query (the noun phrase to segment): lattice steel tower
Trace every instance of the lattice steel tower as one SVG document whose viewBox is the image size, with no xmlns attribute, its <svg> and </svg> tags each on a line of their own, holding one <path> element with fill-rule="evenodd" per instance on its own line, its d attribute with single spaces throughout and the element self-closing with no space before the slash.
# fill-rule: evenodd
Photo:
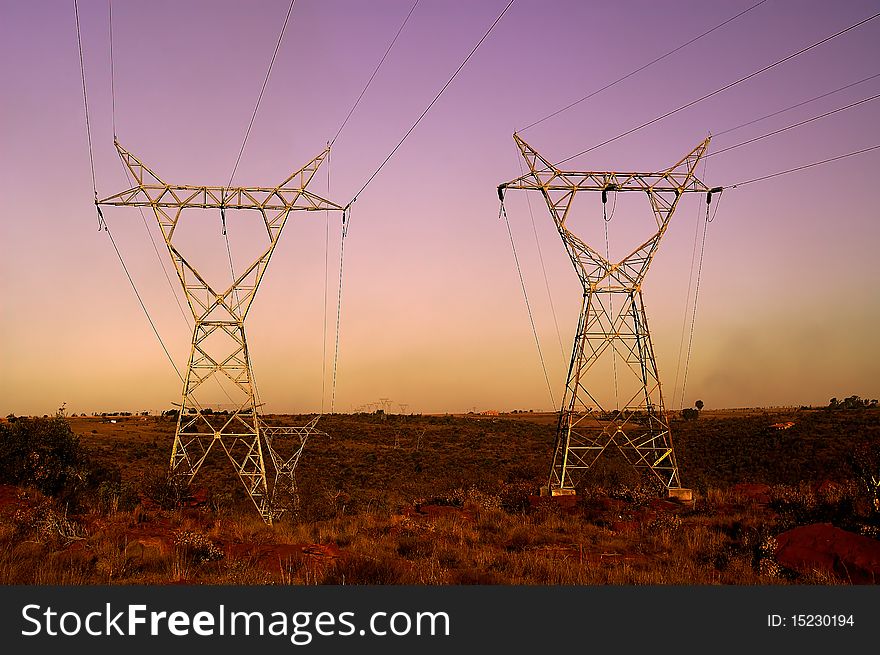
<svg viewBox="0 0 880 655">
<path fill-rule="evenodd" d="M 695 176 L 696 165 L 709 146 L 709 137 L 673 166 L 662 172 L 562 171 L 539 154 L 517 134 L 513 135 L 530 172 L 498 187 L 502 204 L 506 188 L 540 191 L 583 286 L 583 297 L 558 424 L 548 484 L 541 493 L 552 495 L 574 494 L 577 483 L 612 443 L 636 469 L 654 476 L 665 486 L 671 496 L 689 500 L 692 494 L 681 485 L 642 295 L 642 283 L 682 194 L 694 191 L 709 194 L 713 192 Z M 607 250 L 604 256 L 572 232 L 567 222 L 575 195 L 581 191 L 601 192 L 605 203 L 608 192 L 640 192 L 646 195 L 656 222 L 656 232 L 619 262 L 612 262 Z M 613 373 L 615 389 L 619 378 L 625 393 L 614 398 L 614 407 L 597 393 L 600 381 Z"/>
<path fill-rule="evenodd" d="M 149 207 L 153 210 L 194 318 L 193 336 L 170 463 L 172 473 L 190 482 L 197 475 L 211 449 L 218 445 L 226 454 L 263 519 L 271 523 L 274 514 L 263 451 L 264 442 L 276 471 L 274 490 L 284 476 L 293 485 L 293 472 L 307 438 L 316 433 L 316 419 L 305 426 L 289 427 L 269 426 L 263 421 L 243 324 L 288 217 L 292 211 L 343 211 L 343 207 L 306 190 L 329 151 L 329 147 L 275 187 L 232 187 L 175 185 L 167 183 L 117 142 L 116 148 L 135 185 L 129 189 L 98 201 L 98 205 Z M 184 253 L 175 239 L 184 209 L 219 209 L 225 226 L 225 210 L 249 210 L 257 215 L 268 239 L 259 245 L 259 253 L 224 289 L 213 285 L 196 269 L 193 258 L 204 242 L 198 239 L 193 249 Z M 207 403 L 208 394 L 217 392 L 218 385 L 225 394 L 231 409 L 219 414 Z M 283 446 L 275 440 L 283 436 L 298 438 L 295 443 Z"/>
</svg>

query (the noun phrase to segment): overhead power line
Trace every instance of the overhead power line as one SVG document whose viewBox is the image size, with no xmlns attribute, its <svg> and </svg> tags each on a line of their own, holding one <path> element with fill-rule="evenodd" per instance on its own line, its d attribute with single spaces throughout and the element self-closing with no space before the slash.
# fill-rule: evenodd
<svg viewBox="0 0 880 655">
<path fill-rule="evenodd" d="M 111 116 L 113 136 L 115 141 L 117 135 L 116 122 L 115 76 L 115 70 L 113 52 L 113 29 L 112 6 L 112 0 L 108 0 L 108 16 L 109 38 L 110 75 L 111 95 Z"/>
<path fill-rule="evenodd" d="M 826 164 L 876 150 L 880 148 L 880 144 L 872 146 L 847 153 L 837 156 L 770 174 L 746 180 L 730 185 L 723 187 L 726 189 L 731 189 L 741 187 L 752 183 L 769 179 L 795 172 Z"/>
<path fill-rule="evenodd" d="M 135 283 L 110 231 L 109 227 L 105 225 L 105 229 L 121 265 L 141 307 L 166 357 L 179 378 L 183 383 L 184 379 L 179 369 L 175 363 L 150 314 Z"/>
<path fill-rule="evenodd" d="M 707 157 L 718 155 L 723 153 L 781 133 L 804 125 L 849 109 L 880 98 L 880 93 L 872 96 L 826 112 L 821 114 L 769 132 L 729 146 L 705 155 Z"/>
<path fill-rule="evenodd" d="M 701 207 L 697 206 L 698 220 L 696 221 L 689 275 L 688 276 L 688 286 L 686 296 L 685 307 L 676 366 L 675 380 L 673 385 L 672 402 L 668 407 L 682 409 L 683 396 L 679 401 L 679 405 L 676 405 L 676 399 L 679 389 L 678 382 L 680 377 L 685 338 L 687 331 L 687 319 L 688 311 L 691 306 L 691 294 L 694 282 L 694 274 L 697 258 L 697 246 L 701 223 L 699 219 L 701 212 Z M 704 159 L 703 166 L 703 174 L 701 179 L 707 179 L 707 173 L 708 161 Z M 696 304 L 694 304 L 693 313 L 695 317 L 696 311 Z M 690 342 L 688 348 L 688 361 L 690 356 Z M 709 223 L 707 221 L 703 228 L 705 229 Z M 701 256 L 700 267 L 702 264 L 702 254 Z M 689 362 L 685 366 L 689 366 Z"/>
<path fill-rule="evenodd" d="M 354 195 L 349 205 L 355 202 L 360 195 L 378 174 L 417 126 L 453 81 L 500 21 L 514 2 L 516 0 L 510 0 L 507 4 L 452 75 L 443 86 L 410 128 L 406 132 L 400 140 L 358 191 Z"/>
<path fill-rule="evenodd" d="M 370 77 L 351 108 L 334 136 L 330 142 L 331 147 L 334 144 L 371 84 L 376 76 L 378 72 L 409 20 L 420 1 L 421 0 L 415 0 L 404 20 L 387 48 Z"/>
<path fill-rule="evenodd" d="M 227 187 L 231 185 L 241 159 L 254 123 L 278 53 L 296 0 L 291 0 L 281 30 L 268 66 L 266 75 L 263 82 L 239 152 L 228 182 Z M 224 211 L 221 206 L 222 234 L 225 240 L 226 249 L 232 285 L 236 280 L 236 274 L 229 239 Z M 237 288 L 235 294 L 237 303 L 239 298 Z"/>
<path fill-rule="evenodd" d="M 713 133 L 713 139 L 721 136 L 768 119 L 814 102 L 838 93 L 842 91 L 864 83 L 880 76 L 880 72 L 869 76 L 835 89 L 778 110 L 773 112 L 726 129 L 719 132 Z"/>
<path fill-rule="evenodd" d="M 187 315 L 183 308 L 178 295 L 175 291 L 166 267 L 159 253 L 158 247 L 152 233 L 149 228 L 143 207 L 137 207 L 138 211 L 147 234 L 157 261 L 162 271 L 185 325 L 189 328 L 189 323 L 192 318 L 192 314 Z M 111 118 L 114 142 L 117 140 L 116 116 L 115 80 L 114 43 L 112 1 L 108 0 L 108 22 L 111 102 Z M 133 182 L 125 165 L 120 156 L 120 162 L 124 178 L 130 187 L 134 186 Z"/>
<path fill-rule="evenodd" d="M 253 125 L 274 64 L 284 36 L 294 5 L 296 0 L 291 0 L 285 19 L 271 58 L 264 81 L 261 87 L 253 113 L 245 133 L 243 141 L 230 177 L 227 186 L 231 186 L 235 174 L 241 159 Z"/>
<path fill-rule="evenodd" d="M 536 247 L 541 268 L 543 275 L 544 283 L 553 319 L 560 350 L 562 365 L 566 364 L 565 350 L 563 345 L 554 304 L 542 251 L 530 199 L 528 194 L 526 194 L 526 200 Z M 525 174 L 522 165 L 522 160 L 518 157 L 517 159 L 521 174 Z"/>
<path fill-rule="evenodd" d="M 188 316 L 183 308 L 178 295 L 175 291 L 166 267 L 159 253 L 158 247 L 148 224 L 146 216 L 142 207 L 137 207 L 138 211 L 142 220 L 143 225 L 151 244 L 157 261 L 162 271 L 170 291 L 185 325 L 190 329 L 190 322 L 192 319 L 192 312 Z M 129 174 L 128 170 L 120 156 L 120 162 L 124 178 L 129 187 L 133 188 L 135 185 Z"/>
<path fill-rule="evenodd" d="M 79 58 L 81 73 L 82 89 L 84 104 L 85 120 L 87 136 L 91 176 L 95 200 L 97 202 L 96 176 L 95 172 L 90 123 L 89 109 L 87 95 L 87 90 L 82 43 L 77 1 L 74 0 L 74 8 L 77 39 Z"/>
<path fill-rule="evenodd" d="M 522 271 L 517 253 L 513 236 L 506 210 L 502 199 L 499 212 L 499 217 L 503 217 L 508 233 L 512 249 L 513 255 L 531 326 L 539 357 L 552 406 L 556 406 L 555 400 L 538 334 L 530 302 L 527 293 Z"/>
<path fill-rule="evenodd" d="M 560 160 L 554 164 L 554 167 L 595 150 L 636 132 L 697 104 L 772 69 L 824 44 L 865 24 L 880 17 L 880 11 L 837 32 L 738 79 L 700 97 L 619 134 L 600 143 Z"/>
<path fill-rule="evenodd" d="M 344 259 L 344 246 L 349 224 L 346 220 L 346 212 L 351 210 L 343 210 L 343 222 L 340 240 L 340 251 L 337 298 L 336 327 L 335 335 L 334 356 L 332 372 L 330 412 L 332 415 L 335 411 L 335 403 L 337 383 L 337 372 L 339 357 L 339 351 L 341 327 L 341 317 L 343 285 Z"/>
<path fill-rule="evenodd" d="M 94 159 L 91 138 L 90 118 L 88 105 L 87 88 L 82 45 L 82 41 L 77 0 L 74 0 L 74 8 L 77 40 L 81 73 L 85 121 L 87 135 L 91 174 L 96 207 L 99 219 L 99 229 L 106 231 L 116 254 L 141 307 L 149 322 L 151 327 L 165 354 L 179 378 L 183 381 L 181 374 L 169 352 L 140 294 L 118 247 L 98 205 Z"/>
<path fill-rule="evenodd" d="M 705 249 L 708 226 L 712 221 L 720 203 L 720 196 L 717 202 L 715 211 L 710 219 L 710 205 L 708 201 L 706 207 L 706 211 L 702 234 L 696 279 L 695 284 L 687 350 L 683 377 L 680 402 L 684 403 L 687 387 L 688 375 L 694 337 L 698 303 Z"/>
<path fill-rule="evenodd" d="M 517 132 L 522 132 L 538 125 L 609 89 L 657 63 L 667 58 L 755 9 L 763 4 L 768 0 L 762 0 L 753 5 L 673 49 L 598 89 L 565 106 L 522 128 Z"/>
</svg>

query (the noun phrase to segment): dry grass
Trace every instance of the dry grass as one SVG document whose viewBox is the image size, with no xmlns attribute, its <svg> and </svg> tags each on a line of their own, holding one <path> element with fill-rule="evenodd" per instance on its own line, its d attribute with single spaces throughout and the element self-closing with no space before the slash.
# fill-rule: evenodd
<svg viewBox="0 0 880 655">
<path fill-rule="evenodd" d="M 767 584 L 787 582 L 755 560 L 760 538 L 773 530 L 774 520 L 765 509 L 751 508 L 721 516 L 712 513 L 707 501 L 704 508 L 652 514 L 647 508 L 628 507 L 623 511 L 640 513 L 638 520 L 618 521 L 619 510 L 596 522 L 593 512 L 564 513 L 548 507 L 518 514 L 469 502 L 436 514 L 410 511 L 404 514 L 370 512 L 307 523 L 284 521 L 269 527 L 250 514 L 216 518 L 213 512 L 155 510 L 136 519 L 133 512 L 116 511 L 111 515 L 81 517 L 84 536 L 73 541 L 34 530 L 23 540 L 19 528 L 6 524 L 0 532 L 0 579 L 9 584 L 164 584 L 181 582 L 215 584 L 552 584 L 575 585 L 618 584 Z"/>
<path fill-rule="evenodd" d="M 821 520 L 844 526 L 866 521 L 871 509 L 843 466 L 828 467 L 826 463 L 843 448 L 840 424 L 832 432 L 826 415 L 797 417 L 801 433 L 779 435 L 759 430 L 777 417 L 755 416 L 733 417 L 681 425 L 676 441 L 686 479 L 715 481 L 698 487 L 699 499 L 692 508 L 656 502 L 621 463 L 610 460 L 597 469 L 573 510 L 564 510 L 551 501 L 530 505 L 529 494 L 541 484 L 552 438 L 552 424 L 524 414 L 521 420 L 418 417 L 332 416 L 322 425 L 335 439 L 310 444 L 298 475 L 300 506 L 269 527 L 260 520 L 223 459 L 211 460 L 196 482 L 209 488 L 208 500 L 198 508 L 172 509 L 150 499 L 160 487 L 174 425 L 164 420 L 132 418 L 112 425 L 81 417 L 70 422 L 95 459 L 120 473 L 73 512 L 34 490 L 4 488 L 0 500 L 0 582 L 11 584 L 401 584 L 428 585 L 497 584 L 546 585 L 653 584 L 833 584 L 839 579 L 820 573 L 797 577 L 774 563 L 768 539 L 792 526 Z M 792 438 L 812 453 L 818 470 L 808 470 L 800 459 L 796 478 L 784 448 L 759 467 L 748 467 L 756 453 L 733 448 L 731 432 L 752 440 Z M 769 504 L 759 504 L 732 489 L 737 482 L 765 482 L 770 485 Z M 878 426 L 858 424 L 859 434 L 877 438 Z"/>
</svg>

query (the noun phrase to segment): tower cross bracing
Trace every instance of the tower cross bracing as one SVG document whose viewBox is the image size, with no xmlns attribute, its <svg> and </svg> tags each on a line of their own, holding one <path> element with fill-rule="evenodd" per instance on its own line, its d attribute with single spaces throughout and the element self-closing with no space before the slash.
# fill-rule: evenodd
<svg viewBox="0 0 880 655">
<path fill-rule="evenodd" d="M 711 141 L 707 138 L 669 169 L 658 172 L 563 171 L 551 164 L 516 133 L 514 138 L 530 171 L 498 188 L 502 203 L 505 189 L 540 191 L 582 285 L 583 295 L 557 428 L 546 494 L 555 495 L 573 494 L 583 475 L 613 443 L 631 465 L 659 480 L 673 496 L 688 497 L 688 490 L 682 489 L 642 294 L 642 284 L 675 210 L 684 193 L 695 192 L 710 194 L 712 190 L 695 176 L 696 167 Z M 656 224 L 656 232 L 619 261 L 613 261 L 585 242 L 570 229 L 570 211 L 577 192 L 602 192 L 604 203 L 609 192 L 641 192 L 647 196 Z M 605 374 L 599 364 L 606 363 L 613 357 L 613 373 L 629 379 L 626 391 L 612 406 L 596 392 Z"/>
<path fill-rule="evenodd" d="M 299 427 L 271 427 L 262 420 L 244 323 L 287 220 L 296 211 L 343 211 L 344 207 L 306 190 L 329 152 L 329 147 L 275 187 L 233 187 L 168 184 L 116 141 L 116 148 L 135 185 L 128 189 L 98 201 L 98 205 L 152 208 L 194 319 L 193 336 L 170 461 L 171 473 L 189 482 L 196 476 L 211 450 L 218 446 L 227 456 L 261 516 L 270 523 L 275 512 L 267 480 L 264 443 L 276 470 L 275 489 L 283 476 L 289 478 L 293 487 L 293 473 L 308 436 L 321 433 L 315 428 L 316 420 Z M 224 224 L 227 209 L 257 212 L 269 243 L 224 289 L 208 281 L 176 238 L 186 209 L 220 209 Z M 219 385 L 230 401 L 228 412 L 218 413 L 205 402 L 209 385 L 214 393 Z M 296 437 L 292 455 L 282 455 L 280 437 Z"/>
</svg>

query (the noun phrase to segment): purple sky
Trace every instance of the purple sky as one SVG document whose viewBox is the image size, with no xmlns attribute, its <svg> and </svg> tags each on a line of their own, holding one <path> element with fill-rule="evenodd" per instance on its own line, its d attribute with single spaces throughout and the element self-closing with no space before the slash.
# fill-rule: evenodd
<svg viewBox="0 0 880 655">
<path fill-rule="evenodd" d="M 485 43 L 355 205 L 347 246 L 336 410 L 345 412 L 385 397 L 421 412 L 551 407 L 494 187 L 521 174 L 513 132 L 643 64 L 753 4 L 753 0 L 607 3 L 517 0 Z M 0 413 L 51 413 L 64 402 L 72 412 L 164 409 L 179 400 L 180 385 L 135 298 L 106 234 L 96 231 L 72 1 L 0 1 L 0 56 L 3 84 L 0 129 L 0 173 L 5 199 L 0 224 Z M 726 192 L 708 233 L 685 405 L 700 397 L 710 407 L 826 403 L 831 396 L 879 396 L 880 358 L 876 355 L 880 219 L 870 173 L 880 159 L 878 151 Z M 121 143 L 173 184 L 227 183 L 286 11 L 288 2 L 118 2 L 113 5 L 117 134 Z M 271 187 L 313 157 L 333 136 L 413 2 L 407 0 L 359 2 L 298 0 L 234 182 Z M 730 82 L 878 11 L 878 2 L 771 0 L 684 51 L 521 135 L 556 162 Z M 423 0 L 332 151 L 329 198 L 345 205 L 402 136 L 507 2 L 479 2 Z M 880 72 L 879 18 L 755 79 L 567 164 L 593 170 L 664 168 L 711 134 Z M 326 216 L 300 213 L 289 221 L 247 322 L 249 343 L 262 395 L 270 411 L 317 411 L 321 407 Z M 508 211 L 555 396 L 561 395 L 581 289 L 539 196 L 529 196 L 566 355 L 561 354 L 524 192 L 509 193 Z M 880 101 L 876 101 L 707 160 L 704 182 L 724 185 L 877 144 Z M 701 197 L 684 199 L 645 283 L 645 298 L 667 405 L 681 405 L 679 349 Z M 127 187 L 113 147 L 107 2 L 82 0 L 80 8 L 98 190 L 104 197 Z M 178 366 L 185 366 L 191 338 L 136 209 L 110 208 L 106 219 L 160 332 Z M 709 152 L 878 93 L 880 78 L 713 140 Z M 331 215 L 329 306 L 324 408 L 329 408 L 339 237 L 338 215 Z M 622 201 L 612 224 L 613 250 L 648 234 L 629 228 L 650 217 L 645 203 Z M 206 213 L 192 234 L 219 245 L 220 216 Z M 578 196 L 579 221 L 602 220 L 598 196 Z M 321 169 L 314 191 L 327 194 L 328 169 Z"/>
</svg>

